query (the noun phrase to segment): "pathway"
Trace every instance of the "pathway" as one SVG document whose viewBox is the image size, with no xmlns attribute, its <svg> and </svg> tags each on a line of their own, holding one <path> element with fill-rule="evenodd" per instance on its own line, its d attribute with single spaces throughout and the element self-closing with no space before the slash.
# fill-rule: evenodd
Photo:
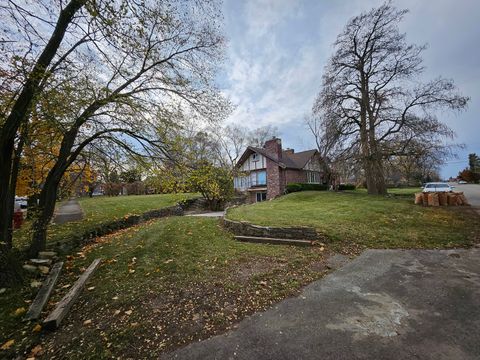
<svg viewBox="0 0 480 360">
<path fill-rule="evenodd" d="M 56 224 L 61 224 L 73 221 L 77 221 L 83 219 L 83 212 L 80 206 L 78 201 L 75 199 L 71 199 L 66 202 L 62 203 L 56 212 L 53 221 Z"/>
</svg>

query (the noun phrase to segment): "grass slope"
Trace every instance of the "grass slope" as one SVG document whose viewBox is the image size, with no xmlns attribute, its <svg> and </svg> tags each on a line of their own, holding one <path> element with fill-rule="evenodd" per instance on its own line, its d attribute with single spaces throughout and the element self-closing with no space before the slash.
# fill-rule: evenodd
<svg viewBox="0 0 480 360">
<path fill-rule="evenodd" d="M 160 194 L 156 195 L 140 195 L 109 197 L 80 198 L 79 201 L 84 213 L 84 218 L 79 221 L 71 222 L 60 225 L 51 225 L 48 230 L 48 242 L 52 243 L 68 241 L 69 236 L 85 233 L 102 224 L 130 215 L 138 215 L 150 210 L 159 209 L 174 205 L 182 200 L 196 196 L 195 194 Z M 14 245 L 18 248 L 25 248 L 30 240 L 31 229 L 28 223 L 23 228 L 14 233 Z"/>
<path fill-rule="evenodd" d="M 226 329 L 242 318 L 296 292 L 300 287 L 325 273 L 324 254 L 319 248 L 303 248 L 234 242 L 232 235 L 224 231 L 217 219 L 193 217 L 172 217 L 149 222 L 102 238 L 69 257 L 52 302 L 58 301 L 81 272 L 94 258 L 101 257 L 103 262 L 77 303 L 58 332 L 41 334 L 32 333 L 33 324 L 22 325 L 13 314 L 16 308 L 22 304 L 21 297 L 12 292 L 0 295 L 1 312 L 0 333 L 5 335 L 0 344 L 9 339 L 16 339 L 15 349 L 30 349 L 41 343 L 45 358 L 93 359 L 112 358 L 158 358 L 159 354 L 195 340 L 203 339 Z M 22 297 L 28 300 L 34 296 L 25 291 Z M 93 321 L 88 326 L 83 323 L 87 320 Z M 0 357 L 8 353 L 0 351 Z"/>
<path fill-rule="evenodd" d="M 335 243 L 353 242 L 363 247 L 384 248 L 435 248 L 471 245 L 475 232 L 479 232 L 478 217 L 470 208 L 427 208 L 413 204 L 413 196 L 403 196 L 410 191 L 404 191 L 393 197 L 371 196 L 365 193 L 352 191 L 343 193 L 323 192 L 303 192 L 290 194 L 272 201 L 237 207 L 229 210 L 227 215 L 229 219 L 245 221 L 260 225 L 279 226 L 293 226 L 297 225 L 312 226 L 329 237 Z"/>
</svg>

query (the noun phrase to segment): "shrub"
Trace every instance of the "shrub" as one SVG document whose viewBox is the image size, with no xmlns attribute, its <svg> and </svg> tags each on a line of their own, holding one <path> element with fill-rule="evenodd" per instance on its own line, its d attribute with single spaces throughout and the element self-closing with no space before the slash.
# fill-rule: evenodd
<svg viewBox="0 0 480 360">
<path fill-rule="evenodd" d="M 286 188 L 286 192 L 289 193 L 295 192 L 302 191 L 302 185 L 297 183 L 290 183 L 292 184 L 287 184 Z"/>
<path fill-rule="evenodd" d="M 328 185 L 319 184 L 299 183 L 291 183 L 286 186 L 286 192 L 289 193 L 301 191 L 324 191 L 328 189 Z"/>
<path fill-rule="evenodd" d="M 338 190 L 342 191 L 345 190 L 355 190 L 356 188 L 357 187 L 353 184 L 340 184 Z"/>
</svg>

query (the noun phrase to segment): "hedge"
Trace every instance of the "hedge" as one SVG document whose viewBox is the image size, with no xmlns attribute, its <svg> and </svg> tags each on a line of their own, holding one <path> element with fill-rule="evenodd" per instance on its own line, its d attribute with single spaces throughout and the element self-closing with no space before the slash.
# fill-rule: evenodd
<svg viewBox="0 0 480 360">
<path fill-rule="evenodd" d="M 342 191 L 343 190 L 355 190 L 356 188 L 357 187 L 353 184 L 340 184 L 338 190 Z"/>
<path fill-rule="evenodd" d="M 303 191 L 323 191 L 328 190 L 328 186 L 327 185 L 319 184 L 299 183 L 291 183 L 286 186 L 286 192 L 289 193 Z"/>
</svg>

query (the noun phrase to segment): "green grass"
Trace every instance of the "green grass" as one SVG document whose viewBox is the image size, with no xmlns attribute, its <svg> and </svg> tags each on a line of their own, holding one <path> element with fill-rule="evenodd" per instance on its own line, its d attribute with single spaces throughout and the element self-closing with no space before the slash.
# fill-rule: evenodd
<svg viewBox="0 0 480 360">
<path fill-rule="evenodd" d="M 54 243 L 68 241 L 69 236 L 81 234 L 88 232 L 100 225 L 106 223 L 119 219 L 129 215 L 138 215 L 150 210 L 159 209 L 173 205 L 182 200 L 199 195 L 193 194 L 159 194 L 157 195 L 140 195 L 109 197 L 104 196 L 91 198 L 87 197 L 78 199 L 84 213 L 84 218 L 79 221 L 71 222 L 59 225 L 52 224 L 48 230 L 48 243 Z M 22 229 L 14 233 L 14 244 L 17 248 L 22 249 L 28 246 L 31 234 L 30 224 L 26 223 Z"/>
<path fill-rule="evenodd" d="M 260 225 L 277 226 L 312 226 L 332 240 L 334 244 L 354 243 L 363 247 L 376 248 L 439 248 L 471 245 L 476 232 L 480 231 L 478 217 L 470 208 L 427 208 L 413 204 L 413 196 L 399 196 L 389 197 L 368 195 L 363 192 L 353 191 L 340 193 L 326 192 L 305 192 L 289 194 L 273 201 L 238 207 L 229 210 L 227 215 L 228 219 L 245 221 Z M 403 190 L 395 193 L 404 194 Z"/>
<path fill-rule="evenodd" d="M 17 307 L 25 305 L 24 301 L 33 298 L 33 290 L 10 291 L 0 296 L 0 345 L 8 339 L 15 339 L 15 350 L 29 349 L 41 342 L 44 349 L 51 349 L 44 358 L 57 357 L 75 359 L 124 357 L 129 358 L 158 358 L 160 354 L 192 341 L 203 339 L 226 329 L 244 317 L 296 292 L 305 284 L 323 275 L 327 268 L 309 266 L 323 261 L 324 253 L 318 248 L 303 248 L 236 242 L 230 233 L 223 230 L 217 219 L 193 217 L 171 217 L 153 221 L 100 238 L 94 243 L 85 247 L 66 262 L 64 270 L 51 303 L 59 300 L 68 290 L 62 287 L 72 284 L 81 272 L 94 259 L 99 257 L 104 260 L 84 292 L 62 325 L 62 329 L 52 333 L 32 334 L 33 324 L 22 324 L 12 315 Z M 92 325 L 84 325 L 84 320 L 92 320 Z"/>
</svg>

